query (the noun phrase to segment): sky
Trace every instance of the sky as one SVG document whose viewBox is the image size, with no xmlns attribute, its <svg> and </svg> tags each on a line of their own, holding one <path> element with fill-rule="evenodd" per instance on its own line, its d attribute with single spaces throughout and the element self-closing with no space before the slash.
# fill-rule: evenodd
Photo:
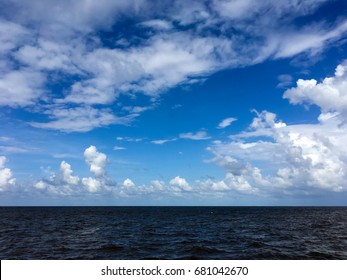
<svg viewBox="0 0 347 280">
<path fill-rule="evenodd" d="M 0 205 L 256 205 L 347 205 L 347 2 L 343 0 L 270 0 L 148 1 L 144 0 L 108 1 L 0 0 L 0 151 Z"/>
</svg>

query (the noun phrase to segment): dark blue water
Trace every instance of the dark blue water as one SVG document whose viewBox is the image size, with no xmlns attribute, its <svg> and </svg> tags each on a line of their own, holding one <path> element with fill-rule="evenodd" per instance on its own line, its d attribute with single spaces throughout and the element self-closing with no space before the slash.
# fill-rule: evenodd
<svg viewBox="0 0 347 280">
<path fill-rule="evenodd" d="M 347 259 L 347 207 L 0 207 L 0 259 L 7 259 L 271 259 Z"/>
</svg>

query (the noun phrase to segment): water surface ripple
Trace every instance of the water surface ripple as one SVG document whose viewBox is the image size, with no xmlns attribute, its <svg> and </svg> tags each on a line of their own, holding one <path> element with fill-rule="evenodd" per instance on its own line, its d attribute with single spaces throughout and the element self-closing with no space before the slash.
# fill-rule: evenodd
<svg viewBox="0 0 347 280">
<path fill-rule="evenodd" d="M 347 259 L 347 207 L 0 207 L 0 259 L 270 259 Z"/>
</svg>

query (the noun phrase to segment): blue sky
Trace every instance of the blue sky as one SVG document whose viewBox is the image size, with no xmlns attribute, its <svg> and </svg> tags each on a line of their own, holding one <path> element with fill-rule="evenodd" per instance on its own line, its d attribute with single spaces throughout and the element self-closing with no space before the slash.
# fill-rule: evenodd
<svg viewBox="0 0 347 280">
<path fill-rule="evenodd" d="M 209 1 L 86 1 L 30 1 L 0 0 L 0 181 L 0 205 L 347 205 L 347 64 L 346 60 L 347 40 L 347 5 L 345 1 L 320 0 L 294 1 L 213 0 Z"/>
</svg>

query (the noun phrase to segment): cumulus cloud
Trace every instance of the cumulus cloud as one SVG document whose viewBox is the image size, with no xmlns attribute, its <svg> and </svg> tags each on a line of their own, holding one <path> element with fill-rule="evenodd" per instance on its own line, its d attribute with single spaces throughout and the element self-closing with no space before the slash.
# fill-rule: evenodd
<svg viewBox="0 0 347 280">
<path fill-rule="evenodd" d="M 223 120 L 219 123 L 217 127 L 218 129 L 222 129 L 227 127 L 231 125 L 231 123 L 235 122 L 238 119 L 236 118 L 230 117 L 228 118 L 227 118 Z"/>
<path fill-rule="evenodd" d="M 105 154 L 98 152 L 95 146 L 91 146 L 84 151 L 85 162 L 90 166 L 90 172 L 96 177 L 84 177 L 81 179 L 77 176 L 73 176 L 73 171 L 71 165 L 65 161 L 62 161 L 60 165 L 60 172 L 51 172 L 49 177 L 38 181 L 34 184 L 34 188 L 42 191 L 46 191 L 51 194 L 60 195 L 74 195 L 83 193 L 86 191 L 90 193 L 104 192 L 110 192 L 112 187 L 116 186 L 116 183 L 106 176 L 105 166 L 107 162 L 107 157 Z"/>
<path fill-rule="evenodd" d="M 60 166 L 60 170 L 62 175 L 62 178 L 63 182 L 68 183 L 66 184 L 76 185 L 78 184 L 80 180 L 78 176 L 73 176 L 72 174 L 73 172 L 71 168 L 71 165 L 64 161 L 62 161 Z"/>
<path fill-rule="evenodd" d="M 127 188 L 131 188 L 135 186 L 135 185 L 132 181 L 132 180 L 128 178 L 124 180 L 123 185 L 123 186 Z"/>
<path fill-rule="evenodd" d="M 185 179 L 178 176 L 176 176 L 176 177 L 170 180 L 169 184 L 177 191 L 192 191 L 192 188 Z"/>
<path fill-rule="evenodd" d="M 95 146 L 91 146 L 85 150 L 84 153 L 85 160 L 90 166 L 90 170 L 95 176 L 100 177 L 104 175 L 105 175 L 105 170 L 104 168 L 107 162 L 107 157 L 104 153 L 98 152 Z"/>
<path fill-rule="evenodd" d="M 313 79 L 309 80 L 298 79 L 297 86 L 285 91 L 283 97 L 287 99 L 293 104 L 303 104 L 316 105 L 321 109 L 321 113 L 318 117 L 316 124 L 293 124 L 289 125 L 278 119 L 276 114 L 268 111 L 258 112 L 254 110 L 256 116 L 246 131 L 230 136 L 231 142 L 215 141 L 213 145 L 209 150 L 216 156 L 210 161 L 224 168 L 226 172 L 226 177 L 223 181 L 226 186 L 235 188 L 240 191 L 252 189 L 260 193 L 272 193 L 280 192 L 290 194 L 297 192 L 306 193 L 314 193 L 320 190 L 339 192 L 347 191 L 345 184 L 347 177 L 347 149 L 345 144 L 347 140 L 347 132 L 345 124 L 347 108 L 345 98 L 347 77 L 345 64 L 341 64 L 336 67 L 335 76 L 324 78 L 321 83 Z"/>
<path fill-rule="evenodd" d="M 206 162 L 214 163 L 221 167 L 225 170 L 226 174 L 225 178 L 219 182 L 215 182 L 211 185 L 212 189 L 221 191 L 234 190 L 238 192 L 245 193 L 254 194 L 258 192 L 258 183 L 261 181 L 263 184 L 265 181 L 262 177 L 258 168 L 252 166 L 249 163 L 240 161 L 226 153 L 221 153 L 217 148 L 216 151 L 209 149 L 214 153 L 215 157 L 211 160 Z M 223 145 L 221 142 L 217 145 Z"/>
<path fill-rule="evenodd" d="M 127 178 L 122 183 L 118 184 L 106 175 L 105 168 L 107 161 L 107 156 L 97 150 L 95 146 L 91 146 L 85 150 L 84 155 L 87 163 L 90 167 L 90 170 L 94 177 L 80 177 L 74 174 L 73 170 L 71 165 L 65 161 L 61 161 L 59 171 L 55 172 L 49 171 L 49 176 L 37 181 L 32 184 L 33 189 L 41 195 L 71 197 L 77 197 L 96 194 L 111 197 L 139 197 L 144 196 L 156 199 L 161 199 L 164 197 L 181 197 L 185 193 L 189 193 L 189 195 L 212 195 L 219 193 L 234 191 L 247 194 L 256 194 L 258 190 L 250 186 L 248 182 L 238 175 L 249 173 L 252 171 L 237 172 L 237 167 L 232 168 L 230 163 L 228 167 L 228 174 L 223 180 L 215 181 L 210 179 L 203 181 L 195 181 L 190 184 L 183 178 L 178 175 L 167 182 L 160 180 L 153 180 L 147 185 L 143 184 L 139 185 L 135 184 L 131 179 Z M 5 190 L 5 185 L 14 184 L 15 179 L 11 177 L 11 172 L 4 167 L 5 157 L 0 157 L 1 190 Z M 218 160 L 212 161 L 226 168 L 228 159 L 227 158 L 226 161 L 217 163 Z"/>
<path fill-rule="evenodd" d="M 344 183 L 347 178 L 347 150 L 343 144 L 347 139 L 346 129 L 339 125 L 340 121 L 339 116 L 335 114 L 320 114 L 319 124 L 311 124 L 289 125 L 277 120 L 275 113 L 265 112 L 260 112 L 249 127 L 249 131 L 232 137 L 233 141 L 229 142 L 216 142 L 210 150 L 216 155 L 211 161 L 225 169 L 226 173 L 225 183 L 241 191 L 246 190 L 260 191 L 265 193 L 278 191 L 293 192 L 300 190 L 304 192 L 315 192 L 318 188 L 338 192 L 347 190 Z M 263 140 L 254 141 L 254 135 Z"/>
<path fill-rule="evenodd" d="M 60 172 L 56 173 L 52 172 L 48 178 L 40 180 L 34 184 L 34 188 L 41 190 L 46 190 L 50 193 L 61 195 L 71 195 L 80 191 L 79 187 L 80 181 L 79 177 L 72 175 L 73 171 L 71 165 L 64 161 L 62 161 L 60 165 Z"/>
<path fill-rule="evenodd" d="M 6 190 L 5 189 L 5 188 L 11 185 L 14 185 L 16 181 L 16 180 L 13 176 L 11 169 L 5 167 L 5 162 L 6 164 L 7 158 L 4 156 L 0 156 L 0 191 Z"/>
<path fill-rule="evenodd" d="M 316 105 L 320 107 L 323 113 L 332 112 L 342 113 L 346 118 L 347 110 L 347 64 L 345 63 L 337 66 L 333 77 L 327 77 L 320 83 L 313 79 L 307 80 L 299 79 L 297 82 L 297 86 L 289 89 L 284 93 L 284 98 L 287 98 L 293 104 L 312 104 Z"/>
<path fill-rule="evenodd" d="M 86 188 L 87 186 L 88 191 L 92 193 L 96 192 L 100 190 L 102 185 L 102 182 L 96 178 L 95 178 L 87 177 L 89 178 L 84 178 L 82 179 L 82 183 Z"/>
<path fill-rule="evenodd" d="M 164 182 L 160 180 L 154 180 L 152 181 L 151 182 L 151 186 L 156 190 L 163 191 L 165 187 L 165 182 Z"/>
</svg>

